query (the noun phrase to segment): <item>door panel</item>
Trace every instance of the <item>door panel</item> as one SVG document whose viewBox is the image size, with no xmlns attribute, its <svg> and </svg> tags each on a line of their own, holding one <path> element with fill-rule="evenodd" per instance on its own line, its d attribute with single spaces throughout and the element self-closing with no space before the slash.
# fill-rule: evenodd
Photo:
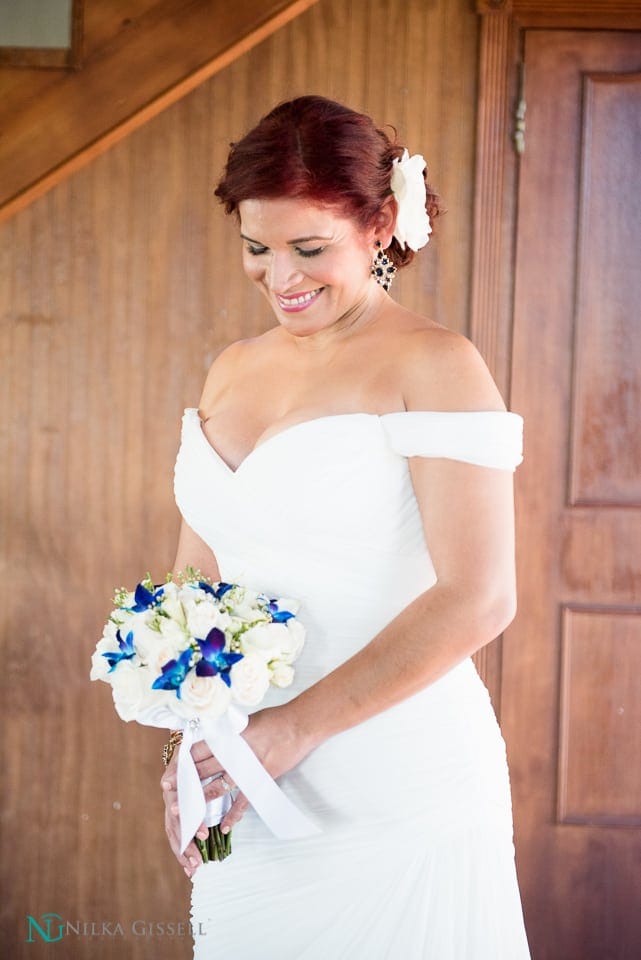
<svg viewBox="0 0 641 960">
<path fill-rule="evenodd" d="M 641 670 L 641 284 L 641 35 L 634 33 L 530 30 L 525 33 L 527 128 L 519 179 L 511 404 L 525 419 L 525 462 L 517 474 L 519 614 L 504 639 L 502 721 L 510 749 L 519 871 L 533 960 L 637 960 L 641 953 L 641 699 L 639 695 Z"/>
</svg>

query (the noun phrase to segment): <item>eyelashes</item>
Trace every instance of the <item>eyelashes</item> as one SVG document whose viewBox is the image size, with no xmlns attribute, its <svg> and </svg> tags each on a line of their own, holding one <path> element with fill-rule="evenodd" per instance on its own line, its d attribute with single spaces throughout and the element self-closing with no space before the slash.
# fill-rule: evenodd
<svg viewBox="0 0 641 960">
<path fill-rule="evenodd" d="M 310 250 L 306 250 L 299 248 L 295 248 L 295 252 L 299 255 L 305 258 L 308 258 L 316 256 L 322 253 L 325 248 L 323 246 Z M 247 250 L 250 255 L 255 256 L 259 256 L 264 254 L 268 251 L 268 247 L 249 245 L 247 245 Z"/>
</svg>

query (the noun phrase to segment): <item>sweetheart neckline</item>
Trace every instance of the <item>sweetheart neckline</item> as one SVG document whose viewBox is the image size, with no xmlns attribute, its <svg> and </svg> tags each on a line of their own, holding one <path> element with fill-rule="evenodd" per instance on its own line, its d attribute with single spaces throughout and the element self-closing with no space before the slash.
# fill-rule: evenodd
<svg viewBox="0 0 641 960">
<path fill-rule="evenodd" d="M 231 476 L 236 476 L 243 468 L 246 463 L 271 443 L 299 428 L 310 426 L 324 421 L 358 417 L 374 418 L 379 420 L 383 417 L 411 411 L 394 411 L 383 415 L 363 412 L 358 412 L 331 414 L 314 417 L 299 421 L 286 427 L 254 446 L 235 468 L 226 461 L 211 441 L 204 429 L 204 423 L 197 408 L 188 408 L 185 412 L 192 411 L 198 421 L 199 430 L 205 444 L 215 457 Z"/>
<path fill-rule="evenodd" d="M 241 461 L 236 468 L 231 467 L 216 448 L 205 432 L 203 422 L 198 408 L 185 408 L 185 414 L 192 414 L 196 419 L 203 442 L 214 457 L 220 463 L 230 476 L 235 477 L 243 470 L 244 466 L 265 448 L 282 438 L 302 428 L 308 428 L 323 422 L 359 418 L 374 419 L 381 423 L 385 418 L 425 416 L 437 417 L 476 416 L 496 416 L 522 419 L 519 414 L 507 410 L 497 411 L 393 411 L 382 414 L 378 414 L 358 411 L 323 415 L 299 421 L 286 427 L 257 444 Z"/>
</svg>

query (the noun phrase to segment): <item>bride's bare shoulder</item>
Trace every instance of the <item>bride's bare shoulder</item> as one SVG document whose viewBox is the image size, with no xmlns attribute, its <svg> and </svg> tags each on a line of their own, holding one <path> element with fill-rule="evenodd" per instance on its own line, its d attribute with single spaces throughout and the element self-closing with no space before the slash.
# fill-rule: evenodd
<svg viewBox="0 0 641 960">
<path fill-rule="evenodd" d="M 240 379 L 250 374 L 252 368 L 263 354 L 266 346 L 263 341 L 267 334 L 258 337 L 238 340 L 225 347 L 216 357 L 210 367 L 204 385 L 199 405 L 201 410 L 208 410 L 215 406 L 220 396 L 230 389 L 230 387 Z"/>
<path fill-rule="evenodd" d="M 398 363 L 398 375 L 402 388 L 405 405 L 407 410 L 504 410 L 505 406 L 488 368 L 476 347 L 468 338 L 433 322 L 412 315 L 404 324 L 403 335 L 399 338 Z"/>
</svg>

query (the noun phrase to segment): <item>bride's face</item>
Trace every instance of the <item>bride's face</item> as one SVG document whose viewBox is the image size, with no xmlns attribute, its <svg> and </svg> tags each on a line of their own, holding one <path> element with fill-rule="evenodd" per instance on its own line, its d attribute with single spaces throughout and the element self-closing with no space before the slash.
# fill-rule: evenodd
<svg viewBox="0 0 641 960">
<path fill-rule="evenodd" d="M 341 320 L 355 315 L 381 292 L 370 275 L 375 239 L 375 230 L 363 231 L 352 219 L 341 217 L 328 207 L 316 206 L 302 199 L 279 198 L 246 200 L 239 203 L 244 270 L 269 301 L 279 322 L 295 336 L 307 336 L 329 327 Z"/>
</svg>

